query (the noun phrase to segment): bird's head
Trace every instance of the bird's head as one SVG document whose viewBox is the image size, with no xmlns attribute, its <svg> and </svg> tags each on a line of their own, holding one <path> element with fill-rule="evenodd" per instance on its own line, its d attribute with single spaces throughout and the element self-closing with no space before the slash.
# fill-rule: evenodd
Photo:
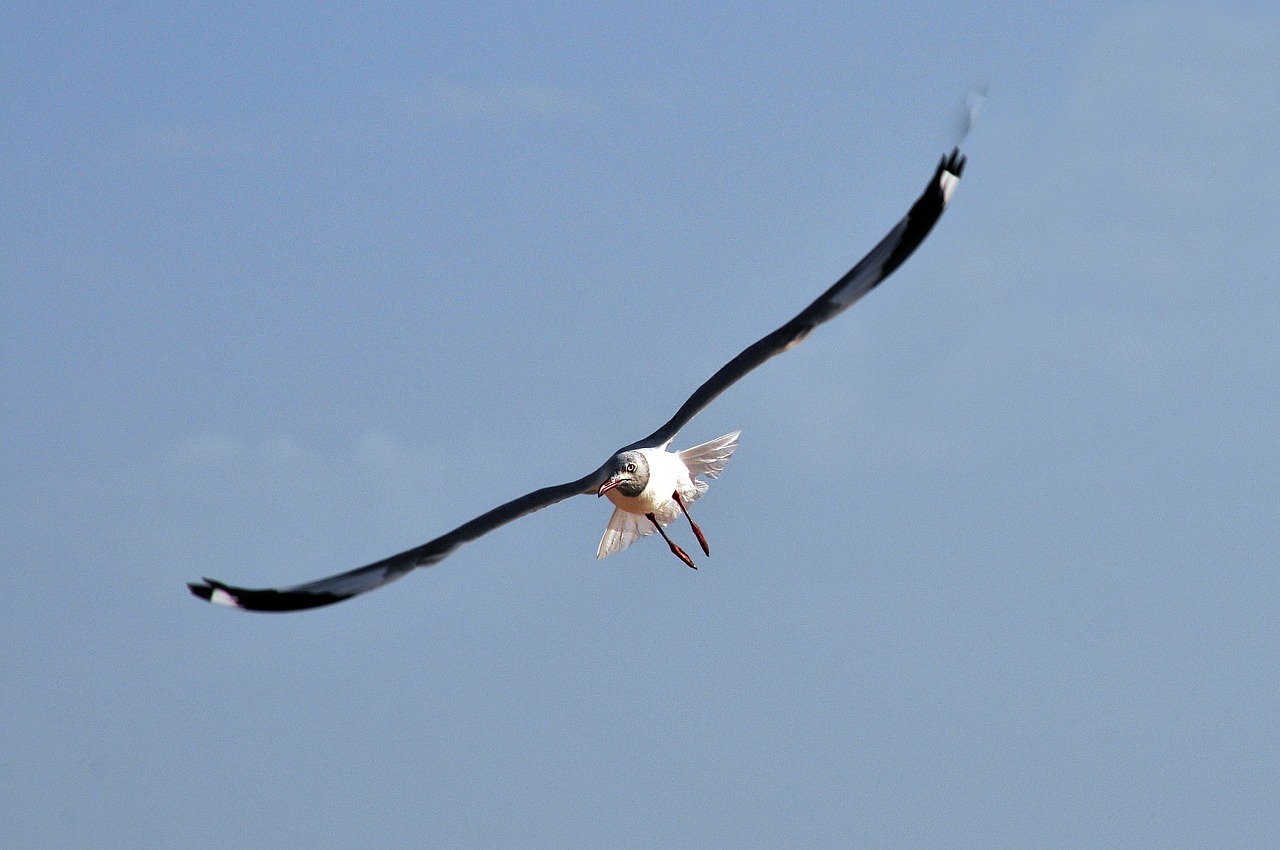
<svg viewBox="0 0 1280 850">
<path fill-rule="evenodd" d="M 639 496 L 648 484 L 649 476 L 649 467 L 645 456 L 639 451 L 620 452 L 611 459 L 608 469 L 608 477 L 598 490 L 598 496 L 602 496 L 607 492 L 616 488 L 624 495 L 633 498 Z"/>
</svg>

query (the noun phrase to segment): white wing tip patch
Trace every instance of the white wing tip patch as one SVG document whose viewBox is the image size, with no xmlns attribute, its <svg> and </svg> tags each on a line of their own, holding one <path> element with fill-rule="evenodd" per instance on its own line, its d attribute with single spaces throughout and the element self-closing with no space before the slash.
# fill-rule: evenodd
<svg viewBox="0 0 1280 850">
<path fill-rule="evenodd" d="M 951 172 L 943 169 L 939 182 L 944 204 L 949 204 L 952 195 L 959 182 L 959 177 Z"/>
<path fill-rule="evenodd" d="M 215 604 L 233 608 L 239 608 L 240 606 L 236 597 L 222 589 L 214 587 L 209 597 L 209 601 Z"/>
</svg>

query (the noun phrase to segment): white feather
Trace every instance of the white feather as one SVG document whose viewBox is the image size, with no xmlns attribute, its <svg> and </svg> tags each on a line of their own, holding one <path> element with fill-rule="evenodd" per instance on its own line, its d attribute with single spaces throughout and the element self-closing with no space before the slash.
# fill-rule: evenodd
<svg viewBox="0 0 1280 850">
<path fill-rule="evenodd" d="M 597 551 L 597 559 L 603 559 L 626 548 L 639 539 L 652 533 L 656 530 L 646 517 L 627 512 L 620 508 L 616 508 L 608 524 Z"/>
<path fill-rule="evenodd" d="M 651 512 L 664 528 L 680 516 L 679 507 L 669 494 L 678 491 L 685 502 L 692 502 L 707 492 L 708 483 L 697 479 L 700 474 L 713 479 L 720 474 L 736 447 L 740 432 L 735 432 L 676 453 L 659 448 L 641 449 L 649 465 L 650 479 L 640 496 L 628 497 L 615 489 L 607 492 L 607 496 L 616 506 L 598 547 L 597 559 L 602 559 L 626 548 L 640 538 L 653 533 L 656 529 L 646 515 Z"/>
<path fill-rule="evenodd" d="M 209 601 L 216 604 L 234 608 L 240 607 L 238 601 L 234 596 L 219 588 L 214 588 L 209 597 Z"/>
<path fill-rule="evenodd" d="M 701 475 L 714 479 L 722 472 L 729 458 L 737 447 L 740 431 L 736 431 L 699 445 L 677 452 L 678 457 L 686 467 L 691 478 L 696 478 Z M 705 482 L 694 482 L 703 486 L 698 487 L 698 496 L 706 491 Z"/>
</svg>

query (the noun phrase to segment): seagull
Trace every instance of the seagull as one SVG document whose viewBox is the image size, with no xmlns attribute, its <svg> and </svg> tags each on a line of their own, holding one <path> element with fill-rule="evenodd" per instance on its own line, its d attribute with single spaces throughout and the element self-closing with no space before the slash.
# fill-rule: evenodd
<svg viewBox="0 0 1280 850">
<path fill-rule="evenodd" d="M 260 589 L 241 588 L 211 579 L 187 585 L 195 596 L 220 605 L 252 611 L 277 612 L 309 609 L 336 603 L 381 587 L 416 569 L 437 564 L 462 546 L 512 521 L 577 495 L 605 496 L 616 507 L 597 550 L 600 560 L 657 531 L 675 556 L 689 567 L 697 569 L 689 554 L 672 540 L 664 528 L 684 515 L 705 555 L 710 553 L 705 534 L 689 514 L 689 504 L 707 492 L 706 478 L 718 477 L 738 443 L 739 431 L 681 451 L 669 450 L 678 432 L 724 391 L 767 360 L 802 343 L 816 327 L 842 313 L 889 276 L 919 247 L 941 216 L 959 182 L 966 160 L 957 147 L 943 156 L 927 186 L 906 214 L 874 248 L 840 279 L 787 323 L 746 348 L 697 388 L 670 419 L 650 435 L 618 450 L 600 467 L 576 480 L 536 490 L 499 506 L 422 545 L 353 570 L 295 586 Z"/>
</svg>

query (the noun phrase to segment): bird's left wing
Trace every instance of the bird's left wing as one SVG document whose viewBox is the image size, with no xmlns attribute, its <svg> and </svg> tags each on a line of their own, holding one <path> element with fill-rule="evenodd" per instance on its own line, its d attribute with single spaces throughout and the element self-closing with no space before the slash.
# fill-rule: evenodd
<svg viewBox="0 0 1280 850">
<path fill-rule="evenodd" d="M 277 612 L 314 608 L 342 601 L 389 583 L 417 568 L 434 565 L 445 558 L 460 546 L 518 518 L 579 494 L 594 493 L 606 477 L 605 467 L 575 481 L 538 490 L 506 503 L 425 544 L 360 568 L 296 586 L 270 589 L 250 589 L 237 587 L 207 578 L 202 582 L 188 585 L 194 595 L 214 603 L 247 610 Z"/>
<path fill-rule="evenodd" d="M 718 371 L 694 392 L 671 419 L 652 434 L 626 448 L 630 449 L 665 445 L 699 412 L 730 386 L 768 359 L 799 344 L 819 325 L 847 309 L 896 270 L 922 243 L 941 216 L 963 171 L 965 159 L 956 148 L 941 160 L 930 182 L 904 218 L 861 260 L 824 293 L 785 325 L 751 345 Z"/>
</svg>

